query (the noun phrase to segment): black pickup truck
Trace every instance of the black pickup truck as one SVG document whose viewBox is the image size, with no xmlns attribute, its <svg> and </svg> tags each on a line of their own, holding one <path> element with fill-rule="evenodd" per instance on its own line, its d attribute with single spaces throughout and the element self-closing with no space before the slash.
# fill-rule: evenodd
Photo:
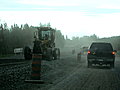
<svg viewBox="0 0 120 90">
<path fill-rule="evenodd" d="M 107 64 L 105 65 L 110 64 L 110 67 L 113 68 L 114 68 L 115 56 L 115 54 L 116 50 L 113 50 L 113 48 L 111 44 L 112 43 L 99 42 L 96 42 L 92 43 L 88 50 L 87 58 L 88 64 L 88 69 L 91 65 L 92 67 L 92 64 L 98 64 L 100 65 Z"/>
</svg>

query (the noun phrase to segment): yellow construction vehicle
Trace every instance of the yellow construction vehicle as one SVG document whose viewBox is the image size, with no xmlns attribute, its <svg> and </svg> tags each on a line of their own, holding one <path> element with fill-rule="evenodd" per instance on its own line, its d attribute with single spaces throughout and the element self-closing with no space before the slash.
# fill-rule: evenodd
<svg viewBox="0 0 120 90">
<path fill-rule="evenodd" d="M 53 60 L 54 59 L 55 60 L 60 58 L 60 49 L 55 47 L 55 34 L 56 30 L 51 28 L 52 27 L 34 27 L 38 30 L 34 33 L 34 37 L 35 39 L 33 43 L 34 43 L 33 49 L 32 53 L 35 54 L 42 54 L 42 59 L 47 60 Z M 25 57 L 29 56 L 31 55 L 25 54 L 24 55 Z"/>
</svg>

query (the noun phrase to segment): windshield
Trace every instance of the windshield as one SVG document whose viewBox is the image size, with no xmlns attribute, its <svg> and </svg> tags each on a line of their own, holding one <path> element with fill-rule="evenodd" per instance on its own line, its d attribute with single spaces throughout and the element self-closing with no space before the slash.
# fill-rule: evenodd
<svg viewBox="0 0 120 90">
<path fill-rule="evenodd" d="M 50 39 L 50 34 L 51 36 L 50 32 L 51 31 L 42 31 L 42 39 Z"/>
<path fill-rule="evenodd" d="M 120 0 L 0 0 L 0 90 L 120 90 Z M 23 48 L 22 52 L 18 50 L 14 52 L 15 48 Z"/>
</svg>

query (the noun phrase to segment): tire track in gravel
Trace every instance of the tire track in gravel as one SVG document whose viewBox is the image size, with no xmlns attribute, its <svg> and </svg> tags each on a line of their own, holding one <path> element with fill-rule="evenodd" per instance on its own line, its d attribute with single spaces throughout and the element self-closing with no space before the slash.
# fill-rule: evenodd
<svg viewBox="0 0 120 90">
<path fill-rule="evenodd" d="M 54 86 L 49 89 L 50 90 L 120 90 L 120 82 L 119 75 L 117 74 L 120 74 L 120 73 L 117 73 L 115 70 L 116 69 L 111 69 L 106 66 L 101 67 L 95 66 L 94 66 L 91 68 L 87 68 L 86 62 L 85 64 L 84 62 L 81 66 L 81 68 L 78 68 L 72 72 L 71 73 L 67 78 L 62 81 L 58 83 Z"/>
<path fill-rule="evenodd" d="M 70 73 L 74 71 L 75 68 L 76 70 L 76 67 L 80 67 L 79 64 L 76 64 L 76 61 L 74 61 L 76 57 L 75 56 L 71 57 L 72 56 L 67 56 L 64 58 L 59 62 L 57 63 L 59 64 L 63 64 L 59 66 L 61 67 L 57 66 L 57 67 L 58 68 L 54 69 L 54 73 L 50 73 L 49 71 L 50 74 L 49 73 L 47 77 L 49 78 L 51 74 L 51 76 L 55 77 L 51 79 L 53 80 L 48 80 L 53 82 L 52 83 L 52 84 L 47 85 L 46 87 L 40 88 L 40 90 L 47 90 L 53 86 L 54 86 L 58 83 L 65 79 L 66 79 L 66 78 L 69 74 Z M 68 61 L 69 63 L 66 65 L 65 65 Z M 73 61 L 75 63 L 72 63 Z M 72 62 L 71 61 L 72 59 Z M 55 75 L 56 74 L 58 75 Z"/>
<path fill-rule="evenodd" d="M 68 76 L 63 80 L 60 82 L 55 85 L 57 86 L 54 86 L 50 89 L 48 90 L 76 90 L 74 86 L 75 86 L 79 83 L 75 81 L 78 81 L 80 76 L 78 75 L 80 75 L 79 72 L 83 73 L 82 75 L 84 74 L 84 75 L 86 79 L 87 82 L 88 78 L 89 76 L 90 78 L 90 74 L 87 74 L 82 72 L 85 72 L 85 69 L 82 67 L 86 67 L 85 64 L 79 64 L 79 66 L 75 68 L 72 72 L 70 72 L 69 76 Z M 80 84 L 81 86 L 82 84 L 83 83 L 83 84 L 86 82 L 83 82 Z M 83 60 L 81 61 L 85 63 L 85 61 Z M 83 80 L 81 77 L 81 81 L 83 81 Z M 79 69 L 80 68 L 82 69 Z M 73 77 L 74 77 L 74 78 L 73 79 Z"/>
</svg>

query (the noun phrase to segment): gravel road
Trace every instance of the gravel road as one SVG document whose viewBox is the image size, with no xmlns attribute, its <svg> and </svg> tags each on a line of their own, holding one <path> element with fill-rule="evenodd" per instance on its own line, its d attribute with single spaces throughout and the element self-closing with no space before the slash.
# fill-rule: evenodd
<svg viewBox="0 0 120 90">
<path fill-rule="evenodd" d="M 2 85 L 0 90 L 120 90 L 120 60 L 119 62 L 120 57 L 116 57 L 115 66 L 115 68 L 113 69 L 109 68 L 109 66 L 97 66 L 97 65 L 90 68 L 87 68 L 86 56 L 85 55 L 81 57 L 81 60 L 77 60 L 77 56 L 70 53 L 68 53 L 64 52 L 62 55 L 60 60 L 48 61 L 42 61 L 42 72 L 41 79 L 46 83 L 42 84 L 37 84 L 29 83 L 25 83 L 24 80 L 30 78 L 31 73 L 31 66 L 30 62 L 17 66 L 5 67 L 4 69 L 0 68 L 1 69 L 0 78 L 3 82 L 0 82 Z M 6 77 L 4 76 L 3 78 L 3 75 L 7 75 Z M 7 69 L 9 72 L 6 73 Z M 4 82 L 5 80 L 6 82 L 6 83 Z M 16 68 L 18 69 L 15 69 Z"/>
<path fill-rule="evenodd" d="M 49 89 L 47 90 L 120 90 L 120 63 L 119 59 L 120 59 L 119 57 L 116 57 L 116 59 L 115 68 L 113 69 L 109 68 L 109 66 L 94 66 L 91 68 L 87 68 L 87 64 L 86 62 L 82 63 L 79 64 L 81 64 L 80 67 L 79 67 L 75 70 L 69 74 L 67 78 L 58 83 L 54 86 L 53 86 Z M 86 57 L 84 57 L 81 59 L 86 61 Z"/>
</svg>

